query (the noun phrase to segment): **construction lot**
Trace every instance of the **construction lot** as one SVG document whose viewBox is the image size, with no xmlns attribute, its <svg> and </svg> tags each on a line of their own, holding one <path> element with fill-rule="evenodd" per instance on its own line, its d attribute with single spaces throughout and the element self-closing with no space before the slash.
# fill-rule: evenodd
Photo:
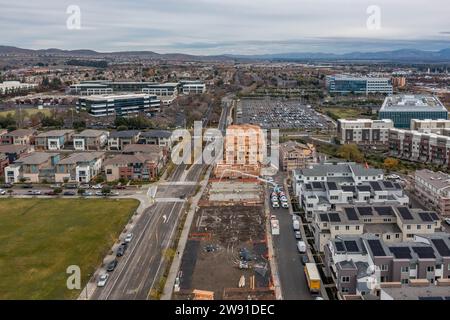
<svg viewBox="0 0 450 320">
<path fill-rule="evenodd" d="M 317 112 L 310 106 L 304 105 L 300 101 L 275 99 L 265 98 L 267 99 L 243 99 L 237 103 L 236 118 L 238 124 L 247 123 L 258 125 L 265 129 L 275 128 L 284 129 L 293 129 L 293 128 L 306 130 L 327 129 L 330 124 L 324 116 Z"/>
<path fill-rule="evenodd" d="M 260 185 L 256 182 L 247 183 L 233 182 L 210 182 L 192 222 L 190 233 L 182 259 L 179 277 L 179 291 L 174 293 L 174 299 L 194 299 L 193 290 L 200 290 L 213 293 L 213 299 L 253 299 L 258 300 L 275 298 L 272 288 L 272 281 L 267 249 L 264 206 L 260 203 L 262 192 Z M 246 201 L 232 196 L 234 190 L 224 191 L 220 198 L 217 194 L 217 190 L 227 190 L 232 184 L 238 189 L 247 191 Z M 228 204 L 224 205 L 225 200 Z"/>
</svg>

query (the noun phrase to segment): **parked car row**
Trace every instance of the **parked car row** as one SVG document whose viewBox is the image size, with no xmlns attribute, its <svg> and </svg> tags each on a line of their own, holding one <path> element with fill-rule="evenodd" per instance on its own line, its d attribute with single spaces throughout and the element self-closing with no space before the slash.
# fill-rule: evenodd
<svg viewBox="0 0 450 320">
<path fill-rule="evenodd" d="M 119 262 L 118 258 L 122 257 L 125 254 L 130 242 L 131 242 L 133 238 L 133 234 L 132 233 L 128 233 L 116 251 L 116 258 L 115 258 L 110 262 L 106 265 L 106 269 L 107 273 L 106 273 L 101 274 L 97 283 L 98 288 L 99 287 L 103 287 L 106 285 L 108 278 L 109 280 L 109 275 L 108 273 L 113 272 L 116 268 Z"/>
<path fill-rule="evenodd" d="M 286 195 L 281 187 L 277 186 L 273 189 L 273 190 L 270 197 L 271 197 L 271 203 L 273 208 L 279 208 L 281 203 L 281 207 L 287 209 L 288 207 L 288 201 Z"/>
</svg>

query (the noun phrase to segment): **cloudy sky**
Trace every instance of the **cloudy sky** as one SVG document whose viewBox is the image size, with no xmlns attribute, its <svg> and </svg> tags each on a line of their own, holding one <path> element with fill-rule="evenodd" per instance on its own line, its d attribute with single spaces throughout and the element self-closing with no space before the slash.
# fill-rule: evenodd
<svg viewBox="0 0 450 320">
<path fill-rule="evenodd" d="M 450 47 L 450 0 L 251 0 L 48 0 L 0 0 L 0 45 L 10 45 L 33 49 L 50 48 L 75 49 L 91 49 L 101 51 L 151 50 L 162 53 L 175 52 L 198 54 L 251 54 L 293 52 L 334 52 L 367 51 L 409 48 L 436 50 Z M 81 29 L 67 29 L 67 20 L 71 17 L 66 11 L 71 4 L 80 8 Z M 376 5 L 380 10 L 379 28 L 367 27 L 368 18 L 371 26 L 376 25 L 376 11 L 366 12 L 371 5 Z"/>
</svg>

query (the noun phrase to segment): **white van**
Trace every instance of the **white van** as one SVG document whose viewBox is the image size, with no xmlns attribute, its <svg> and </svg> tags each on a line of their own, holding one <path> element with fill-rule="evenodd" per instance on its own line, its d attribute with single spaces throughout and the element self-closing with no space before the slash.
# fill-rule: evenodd
<svg viewBox="0 0 450 320">
<path fill-rule="evenodd" d="M 297 244 L 297 246 L 299 253 L 306 253 L 306 245 L 304 241 L 298 241 Z"/>
</svg>

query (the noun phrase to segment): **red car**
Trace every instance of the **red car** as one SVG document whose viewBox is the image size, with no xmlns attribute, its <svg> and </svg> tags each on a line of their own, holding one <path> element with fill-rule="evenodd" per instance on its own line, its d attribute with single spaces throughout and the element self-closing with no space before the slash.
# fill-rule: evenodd
<svg viewBox="0 0 450 320">
<path fill-rule="evenodd" d="M 48 191 L 50 192 L 46 192 L 45 195 L 52 196 L 54 196 L 58 194 L 53 191 Z"/>
</svg>

